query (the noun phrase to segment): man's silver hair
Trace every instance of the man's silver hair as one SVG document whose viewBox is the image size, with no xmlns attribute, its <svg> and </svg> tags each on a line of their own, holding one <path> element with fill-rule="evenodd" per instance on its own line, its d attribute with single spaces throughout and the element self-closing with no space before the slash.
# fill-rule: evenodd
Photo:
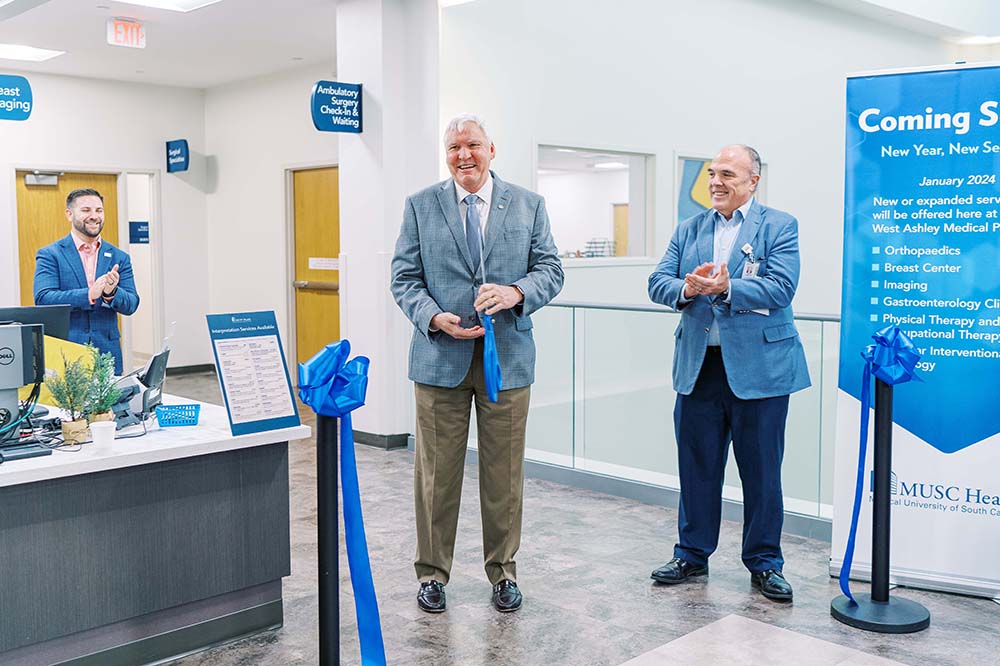
<svg viewBox="0 0 1000 666">
<path fill-rule="evenodd" d="M 472 123 L 478 126 L 486 137 L 488 143 L 492 143 L 484 122 L 479 116 L 469 113 L 460 113 L 449 121 L 445 129 L 443 137 L 443 141 L 447 142 L 448 133 L 454 132 L 462 132 L 467 124 Z"/>
</svg>

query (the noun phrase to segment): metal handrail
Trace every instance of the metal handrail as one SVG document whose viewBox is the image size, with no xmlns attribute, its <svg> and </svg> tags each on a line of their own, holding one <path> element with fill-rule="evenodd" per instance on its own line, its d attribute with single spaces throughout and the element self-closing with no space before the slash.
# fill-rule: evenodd
<svg viewBox="0 0 1000 666">
<path fill-rule="evenodd" d="M 665 306 L 654 304 L 620 304 L 593 302 L 554 300 L 547 305 L 556 307 L 590 309 L 641 312 L 666 313 L 676 313 L 676 311 Z M 811 313 L 795 313 L 795 320 L 830 322 L 840 322 L 840 315 L 834 314 Z"/>
</svg>

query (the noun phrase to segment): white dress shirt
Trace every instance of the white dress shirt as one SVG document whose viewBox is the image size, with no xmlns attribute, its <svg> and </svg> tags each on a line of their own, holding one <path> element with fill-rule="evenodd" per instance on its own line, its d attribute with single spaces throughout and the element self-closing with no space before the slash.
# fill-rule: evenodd
<svg viewBox="0 0 1000 666">
<path fill-rule="evenodd" d="M 719 211 L 713 213 L 714 231 L 713 262 L 717 272 L 722 262 L 728 262 L 732 253 L 733 245 L 738 237 L 741 226 L 755 199 L 751 197 L 748 201 L 734 211 L 730 219 L 726 219 Z M 709 330 L 708 346 L 720 346 L 720 339 L 718 326 L 714 319 Z M 683 287 L 678 302 L 678 306 L 688 303 L 693 300 L 685 297 Z M 726 297 L 725 303 L 731 302 L 731 292 Z"/>
</svg>

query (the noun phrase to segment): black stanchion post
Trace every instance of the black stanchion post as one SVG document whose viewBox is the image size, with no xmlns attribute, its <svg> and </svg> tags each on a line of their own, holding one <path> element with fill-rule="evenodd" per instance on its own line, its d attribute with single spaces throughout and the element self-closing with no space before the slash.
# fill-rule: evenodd
<svg viewBox="0 0 1000 666">
<path fill-rule="evenodd" d="M 872 542 L 872 559 L 871 598 L 873 602 L 889 603 L 889 577 L 891 517 L 891 448 L 893 387 L 876 378 L 875 383 L 875 426 L 873 459 L 874 467 Z"/>
<path fill-rule="evenodd" d="M 892 402 L 893 390 L 892 386 L 876 378 L 875 385 L 875 405 L 873 517 L 871 594 L 855 594 L 856 604 L 842 594 L 831 602 L 831 615 L 837 620 L 854 627 L 880 633 L 911 633 L 928 628 L 930 620 L 929 611 L 919 603 L 889 595 L 891 486 Z"/>
<path fill-rule="evenodd" d="M 338 418 L 317 415 L 317 437 L 318 511 L 317 515 L 318 535 L 319 621 L 319 666 L 338 666 L 340 662 L 339 628 L 339 542 L 338 471 Z"/>
</svg>

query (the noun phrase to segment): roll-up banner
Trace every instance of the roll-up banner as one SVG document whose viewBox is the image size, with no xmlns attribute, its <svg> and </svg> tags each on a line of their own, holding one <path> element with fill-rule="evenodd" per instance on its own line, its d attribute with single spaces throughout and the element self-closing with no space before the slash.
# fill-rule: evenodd
<svg viewBox="0 0 1000 666">
<path fill-rule="evenodd" d="M 838 573 L 844 554 L 857 475 L 863 351 L 875 331 L 894 324 L 913 340 L 921 356 L 917 371 L 922 381 L 896 386 L 893 410 L 891 576 L 899 584 L 994 597 L 1000 593 L 1000 303 L 1000 67 L 967 65 L 929 70 L 894 71 L 850 76 L 847 81 L 845 214 L 843 282 L 831 572 Z M 868 579 L 871 560 L 871 449 L 869 445 L 857 548 L 851 577 Z"/>
</svg>

